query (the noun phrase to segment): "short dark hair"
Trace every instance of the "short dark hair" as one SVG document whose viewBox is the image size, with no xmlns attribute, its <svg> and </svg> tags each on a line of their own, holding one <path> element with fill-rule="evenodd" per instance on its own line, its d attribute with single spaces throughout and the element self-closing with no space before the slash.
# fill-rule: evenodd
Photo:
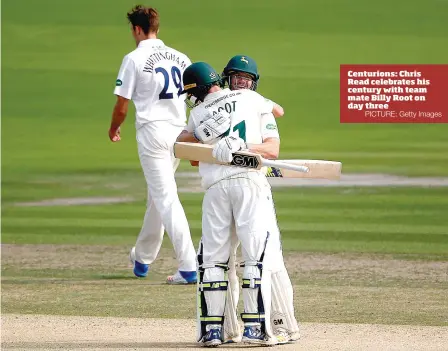
<svg viewBox="0 0 448 351">
<path fill-rule="evenodd" d="M 150 7 L 146 7 L 142 5 L 137 5 L 130 11 L 127 14 L 128 21 L 132 24 L 133 28 L 137 26 L 141 27 L 143 31 L 146 35 L 151 32 L 157 33 L 159 26 L 159 15 L 156 9 Z"/>
</svg>

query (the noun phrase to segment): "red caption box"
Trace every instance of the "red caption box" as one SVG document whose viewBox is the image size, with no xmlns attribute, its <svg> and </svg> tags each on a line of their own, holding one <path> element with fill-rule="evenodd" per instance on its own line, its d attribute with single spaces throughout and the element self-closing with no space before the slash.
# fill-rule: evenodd
<svg viewBox="0 0 448 351">
<path fill-rule="evenodd" d="M 448 64 L 408 65 L 384 64 L 370 65 L 340 65 L 340 123 L 448 123 Z"/>
</svg>

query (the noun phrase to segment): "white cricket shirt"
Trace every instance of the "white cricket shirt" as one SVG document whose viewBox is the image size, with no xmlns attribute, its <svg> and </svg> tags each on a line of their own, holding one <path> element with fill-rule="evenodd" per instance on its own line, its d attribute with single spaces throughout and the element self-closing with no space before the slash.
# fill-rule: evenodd
<svg viewBox="0 0 448 351">
<path fill-rule="evenodd" d="M 191 63 L 190 59 L 184 54 L 165 45 L 161 39 L 148 39 L 140 42 L 136 49 L 124 57 L 116 82 L 114 94 L 133 100 L 136 110 L 136 128 L 146 123 L 154 121 L 169 121 L 174 125 L 185 126 L 186 116 L 185 94 L 179 94 L 183 89 L 182 76 L 184 71 Z"/>
<path fill-rule="evenodd" d="M 184 129 L 191 133 L 203 120 L 207 119 L 215 113 L 224 110 L 228 112 L 231 116 L 231 124 L 229 135 L 242 138 L 248 143 L 257 144 L 261 144 L 266 138 L 279 138 L 277 126 L 272 110 L 274 105 L 272 101 L 266 99 L 255 91 L 245 89 L 232 91 L 228 88 L 206 95 L 203 103 L 191 110 L 187 126 Z M 220 180 L 235 174 L 251 171 L 255 171 L 265 173 L 264 170 L 257 171 L 233 166 L 226 166 L 199 162 L 199 172 L 202 178 L 202 186 L 206 189 Z"/>
</svg>

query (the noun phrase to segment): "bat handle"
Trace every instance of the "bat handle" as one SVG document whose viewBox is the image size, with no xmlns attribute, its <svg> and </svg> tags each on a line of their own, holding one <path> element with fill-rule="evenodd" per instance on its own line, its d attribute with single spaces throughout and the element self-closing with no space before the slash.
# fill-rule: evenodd
<svg viewBox="0 0 448 351">
<path fill-rule="evenodd" d="M 280 168 L 286 169 L 290 170 L 304 173 L 308 173 L 310 169 L 306 166 L 294 165 L 289 163 L 278 161 L 262 159 L 262 165 L 264 166 Z"/>
</svg>

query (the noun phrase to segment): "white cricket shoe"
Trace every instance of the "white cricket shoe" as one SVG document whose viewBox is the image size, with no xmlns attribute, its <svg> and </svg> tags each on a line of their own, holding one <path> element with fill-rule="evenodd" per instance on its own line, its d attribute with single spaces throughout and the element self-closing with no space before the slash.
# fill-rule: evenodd
<svg viewBox="0 0 448 351">
<path fill-rule="evenodd" d="M 277 337 L 278 343 L 279 344 L 285 344 L 289 342 L 290 341 L 290 337 L 289 333 L 285 330 L 281 330 L 275 334 L 276 339 Z"/>
<path fill-rule="evenodd" d="M 289 342 L 294 342 L 299 340 L 301 336 L 299 331 L 292 333 L 290 333 Z"/>
<path fill-rule="evenodd" d="M 187 272 L 187 271 L 184 272 L 178 271 L 175 274 L 167 277 L 167 284 L 173 285 L 177 285 L 196 284 L 197 282 L 197 275 L 196 271 Z"/>
<path fill-rule="evenodd" d="M 274 332 L 279 344 L 293 343 L 300 339 L 300 334 L 298 331 L 292 333 L 282 328 L 280 328 L 274 331 Z"/>
</svg>

